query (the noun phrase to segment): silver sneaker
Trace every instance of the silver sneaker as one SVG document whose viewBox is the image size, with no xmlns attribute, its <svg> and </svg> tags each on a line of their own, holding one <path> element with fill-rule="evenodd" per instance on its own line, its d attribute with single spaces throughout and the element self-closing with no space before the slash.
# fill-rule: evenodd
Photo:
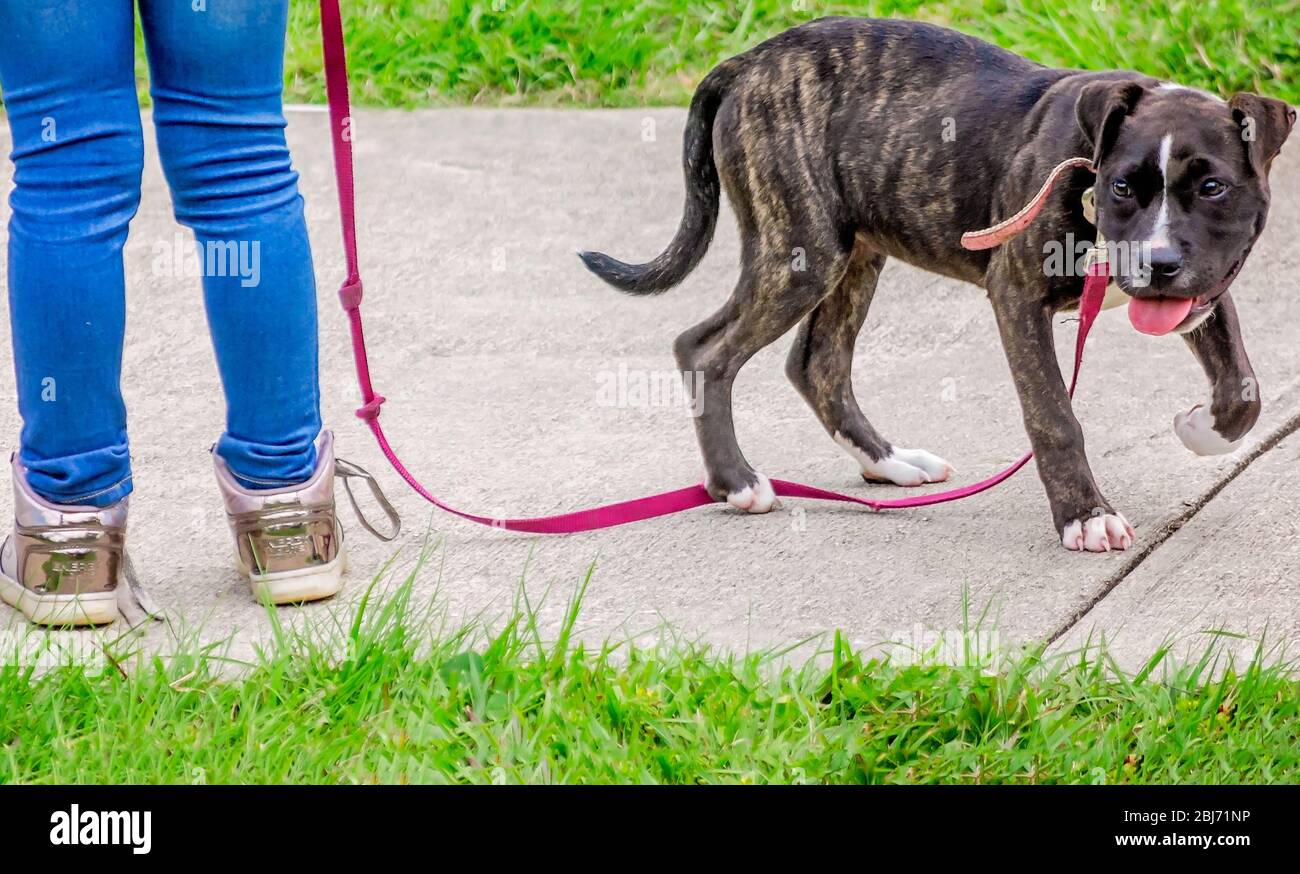
<svg viewBox="0 0 1300 874">
<path fill-rule="evenodd" d="M 347 563 L 342 529 L 338 521 L 334 497 L 335 462 L 332 433 L 323 429 L 316 442 L 317 462 L 312 478 L 303 483 L 278 489 L 248 490 L 236 481 L 223 459 L 213 453 L 216 476 L 235 543 L 236 562 L 241 573 L 247 576 L 257 599 L 277 604 L 311 601 L 329 597 L 340 592 Z"/>
<path fill-rule="evenodd" d="M 118 586 L 125 572 L 125 535 L 129 496 L 105 508 L 54 504 L 37 495 L 27 483 L 26 470 L 14 456 L 12 460 L 15 524 L 0 550 L 0 597 L 38 625 L 73 626 L 106 624 L 118 619 Z"/>
</svg>

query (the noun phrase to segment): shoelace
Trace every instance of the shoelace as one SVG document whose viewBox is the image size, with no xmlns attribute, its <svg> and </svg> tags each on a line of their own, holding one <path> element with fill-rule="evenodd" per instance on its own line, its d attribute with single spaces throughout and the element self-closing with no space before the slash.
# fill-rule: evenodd
<svg viewBox="0 0 1300 874">
<path fill-rule="evenodd" d="M 122 558 L 122 577 L 127 585 L 117 587 L 117 602 L 120 615 L 128 622 L 128 630 L 134 630 L 150 620 L 161 621 L 165 618 L 160 608 L 139 579 L 129 553 L 124 550 Z"/>
<path fill-rule="evenodd" d="M 335 459 L 335 478 L 341 480 L 356 517 L 363 528 L 381 541 L 390 542 L 397 537 L 401 529 L 401 518 L 382 490 L 374 476 L 358 465 L 340 458 Z M 375 528 L 366 517 L 360 506 L 352 489 L 351 479 L 362 479 L 368 484 L 371 494 L 388 519 L 391 526 L 391 533 L 386 535 Z"/>
<path fill-rule="evenodd" d="M 357 464 L 341 459 L 335 459 L 335 477 L 342 482 L 355 516 L 362 527 L 382 542 L 392 542 L 401 531 L 401 518 L 372 474 Z M 128 621 L 128 630 L 135 630 L 150 620 L 161 621 L 165 619 L 163 612 L 140 580 L 128 551 L 123 553 L 122 577 L 127 585 L 117 587 L 119 613 Z M 355 478 L 366 482 L 374 499 L 389 521 L 391 529 L 389 533 L 384 533 L 375 528 L 362 510 L 350 482 Z"/>
</svg>

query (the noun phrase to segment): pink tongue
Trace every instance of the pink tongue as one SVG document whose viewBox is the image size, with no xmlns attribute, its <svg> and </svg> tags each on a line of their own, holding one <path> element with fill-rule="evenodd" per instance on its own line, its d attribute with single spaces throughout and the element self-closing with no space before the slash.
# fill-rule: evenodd
<svg viewBox="0 0 1300 874">
<path fill-rule="evenodd" d="M 1141 333 L 1152 335 L 1164 335 L 1173 330 L 1184 321 L 1192 308 L 1194 300 L 1186 298 L 1155 297 L 1157 298 L 1132 298 L 1128 305 L 1129 319 L 1134 328 Z"/>
</svg>

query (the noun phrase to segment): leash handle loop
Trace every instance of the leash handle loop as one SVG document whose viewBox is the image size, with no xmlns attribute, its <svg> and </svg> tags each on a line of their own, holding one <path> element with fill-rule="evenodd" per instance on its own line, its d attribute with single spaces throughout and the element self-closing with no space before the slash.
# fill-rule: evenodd
<svg viewBox="0 0 1300 874">
<path fill-rule="evenodd" d="M 1095 173 L 1091 159 L 1080 157 L 1072 157 L 1061 162 L 1052 169 L 1036 194 L 1028 203 L 1013 215 L 985 229 L 963 233 L 960 243 L 966 250 L 982 250 L 996 247 L 1026 229 L 1040 214 L 1048 197 L 1059 178 L 1069 171 L 1086 168 Z"/>
</svg>

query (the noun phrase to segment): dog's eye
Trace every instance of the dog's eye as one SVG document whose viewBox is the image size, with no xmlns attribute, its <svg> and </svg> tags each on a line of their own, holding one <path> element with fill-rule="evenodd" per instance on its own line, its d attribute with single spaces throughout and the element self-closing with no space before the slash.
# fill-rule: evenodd
<svg viewBox="0 0 1300 874">
<path fill-rule="evenodd" d="M 1112 182 L 1111 188 L 1115 196 L 1119 198 L 1129 198 L 1133 196 L 1133 192 L 1131 187 L 1124 179 L 1117 179 Z"/>
<path fill-rule="evenodd" d="M 1200 188 L 1200 194 L 1204 197 L 1213 199 L 1220 197 L 1228 190 L 1228 186 L 1219 179 L 1211 178 L 1204 181 Z"/>
</svg>

